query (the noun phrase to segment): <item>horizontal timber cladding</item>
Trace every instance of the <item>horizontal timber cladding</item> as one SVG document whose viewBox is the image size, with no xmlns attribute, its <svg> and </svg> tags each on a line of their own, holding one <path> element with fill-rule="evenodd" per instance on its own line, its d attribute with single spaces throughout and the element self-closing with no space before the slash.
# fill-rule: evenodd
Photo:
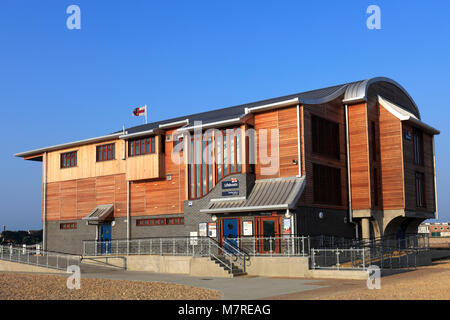
<svg viewBox="0 0 450 320">
<path fill-rule="evenodd" d="M 405 207 L 404 188 L 403 158 L 402 133 L 402 126 L 401 121 L 382 106 L 380 105 L 379 111 L 380 149 L 382 201 L 383 209 L 402 209 Z"/>
<path fill-rule="evenodd" d="M 256 154 L 257 162 L 255 166 L 256 176 L 257 179 L 263 179 L 277 177 L 285 177 L 298 175 L 298 141 L 297 118 L 297 106 L 294 106 L 255 114 L 254 119 L 254 127 L 256 134 L 257 150 Z M 269 158 L 272 156 L 272 150 L 275 155 L 278 151 L 278 168 L 276 168 L 276 159 L 273 164 L 275 168 L 272 173 L 271 163 L 261 163 L 260 150 L 262 146 L 260 135 L 260 131 L 266 129 L 267 153 L 263 151 Z M 278 129 L 278 138 L 274 142 L 278 143 L 278 146 L 272 145 L 271 132 L 272 129 Z"/>
<path fill-rule="evenodd" d="M 97 205 L 108 204 L 114 204 L 114 217 L 126 216 L 127 211 L 126 204 L 127 189 L 125 175 L 102 176 L 94 178 L 66 181 L 47 183 L 47 199 L 46 203 L 47 209 L 47 221 L 54 221 L 59 220 L 63 221 L 76 219 L 80 219 L 88 215 Z"/>
<path fill-rule="evenodd" d="M 166 179 L 157 179 L 131 182 L 130 187 L 130 215 L 133 216 L 171 214 L 183 213 L 184 209 L 184 200 L 186 200 L 185 171 L 184 163 L 179 164 L 172 162 L 171 155 L 174 145 L 173 141 L 165 140 L 161 142 L 165 144 L 165 159 L 162 165 L 164 168 Z M 172 131 L 168 131 L 165 135 L 169 136 Z"/>
<path fill-rule="evenodd" d="M 348 208 L 346 159 L 345 126 L 345 116 L 344 109 L 340 103 L 334 102 L 321 105 L 305 105 L 301 107 L 301 113 L 302 117 L 301 128 L 302 135 L 301 140 L 303 152 L 302 153 L 304 169 L 302 171 L 306 176 L 307 183 L 298 205 L 312 207 L 325 207 L 339 209 L 344 209 Z M 340 170 L 340 189 L 341 205 L 329 205 L 322 203 L 318 203 L 314 199 L 314 183 L 313 170 L 314 164 L 326 166 Z M 339 132 L 339 157 L 332 157 L 315 153 L 313 152 L 312 121 L 313 116 L 315 116 L 338 124 Z"/>
<path fill-rule="evenodd" d="M 95 144 L 81 146 L 68 149 L 64 149 L 48 153 L 48 163 L 47 182 L 50 183 L 52 182 L 67 181 L 90 178 L 94 178 L 100 176 L 107 176 L 125 173 L 125 161 L 121 160 L 122 156 L 124 140 L 112 140 Z M 102 161 L 97 162 L 97 146 L 115 143 L 114 160 Z M 61 154 L 75 151 L 77 152 L 77 162 L 76 166 L 68 168 L 61 168 Z"/>
<path fill-rule="evenodd" d="M 414 159 L 414 144 L 413 139 L 410 140 L 403 138 L 403 146 L 405 178 L 404 184 L 405 188 L 405 206 L 406 210 L 427 212 L 435 212 L 434 173 L 433 168 L 434 164 L 433 161 L 432 138 L 429 134 L 423 133 L 423 165 L 416 165 Z M 416 173 L 424 173 L 425 201 L 425 207 L 421 208 L 417 207 L 416 202 L 416 188 L 415 177 Z M 413 138 L 413 127 L 403 122 L 403 135 L 409 134 Z"/>
<path fill-rule="evenodd" d="M 368 118 L 366 104 L 362 102 L 362 104 L 353 105 L 348 107 L 348 113 L 349 129 L 350 170 L 351 172 L 352 206 L 354 210 L 371 208 L 370 170 L 369 161 L 369 153 Z"/>
</svg>

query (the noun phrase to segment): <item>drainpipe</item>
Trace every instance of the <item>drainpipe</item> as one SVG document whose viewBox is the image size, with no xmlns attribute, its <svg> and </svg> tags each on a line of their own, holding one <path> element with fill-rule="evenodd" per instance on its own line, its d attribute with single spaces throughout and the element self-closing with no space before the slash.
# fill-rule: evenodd
<svg viewBox="0 0 450 320">
<path fill-rule="evenodd" d="M 130 238 L 130 225 L 131 227 L 130 218 L 130 181 L 127 181 L 127 247 L 129 246 Z M 129 252 L 128 250 L 127 252 Z"/>
<path fill-rule="evenodd" d="M 301 177 L 302 173 L 302 167 L 301 150 L 301 145 L 300 134 L 301 136 L 300 129 L 300 123 L 299 108 L 299 104 L 297 104 L 297 131 L 298 149 L 298 176 Z"/>
<path fill-rule="evenodd" d="M 348 205 L 349 223 L 355 224 L 356 228 L 356 238 L 358 238 L 358 224 L 353 221 L 352 204 L 352 195 L 351 182 L 350 161 L 349 143 L 348 114 L 348 106 L 349 105 L 345 104 L 345 119 L 346 141 L 346 151 L 347 173 L 348 195 Z"/>
<path fill-rule="evenodd" d="M 432 144 L 433 160 L 433 164 L 434 182 L 434 188 L 435 206 L 435 219 L 438 220 L 439 218 L 438 206 L 437 191 L 436 172 L 435 150 L 435 138 L 436 137 L 432 136 Z"/>
<path fill-rule="evenodd" d="M 46 202 L 47 192 L 47 163 L 48 159 L 47 152 L 45 152 L 44 155 L 44 162 L 43 167 L 44 173 L 43 180 L 44 178 L 43 185 L 43 235 L 43 250 L 47 250 L 47 243 L 46 239 L 47 233 L 46 227 L 47 221 L 47 213 L 46 206 L 47 200 Z"/>
</svg>

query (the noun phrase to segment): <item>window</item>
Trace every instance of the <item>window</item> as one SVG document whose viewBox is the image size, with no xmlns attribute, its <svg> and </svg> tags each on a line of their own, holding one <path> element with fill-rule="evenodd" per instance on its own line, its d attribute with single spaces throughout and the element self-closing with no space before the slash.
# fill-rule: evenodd
<svg viewBox="0 0 450 320">
<path fill-rule="evenodd" d="M 312 124 L 312 139 L 313 151 L 314 153 L 333 158 L 338 159 L 340 158 L 339 129 L 338 123 L 335 123 L 316 116 L 312 116 L 311 120 Z"/>
<path fill-rule="evenodd" d="M 61 223 L 60 225 L 60 229 L 64 230 L 67 229 L 77 229 L 77 223 Z"/>
<path fill-rule="evenodd" d="M 421 131 L 414 128 L 413 132 L 414 152 L 414 163 L 418 165 L 423 165 L 423 136 Z"/>
<path fill-rule="evenodd" d="M 213 173 L 216 173 L 216 182 L 229 175 L 242 172 L 241 145 L 241 133 L 239 128 L 234 129 L 216 130 L 213 144 L 212 134 L 197 135 L 191 138 L 189 145 L 189 198 L 193 199 L 202 197 L 211 191 L 214 186 Z M 215 160 L 213 163 L 213 150 L 215 155 Z"/>
<path fill-rule="evenodd" d="M 176 217 L 172 218 L 162 218 L 144 219 L 140 219 L 136 220 L 136 226 L 151 226 L 172 225 L 183 225 L 184 223 L 184 218 L 182 217 Z"/>
<path fill-rule="evenodd" d="M 146 138 L 133 140 L 130 140 L 129 143 L 128 153 L 130 157 L 148 154 L 155 153 L 155 137 L 150 137 Z"/>
<path fill-rule="evenodd" d="M 320 204 L 341 205 L 341 171 L 339 168 L 335 168 L 327 166 L 317 164 L 313 164 L 313 184 L 314 202 Z"/>
<path fill-rule="evenodd" d="M 374 168 L 373 171 L 373 175 L 372 177 L 373 181 L 372 198 L 374 207 L 377 207 L 379 203 L 378 194 L 379 190 L 378 189 L 378 175 L 377 168 Z"/>
<path fill-rule="evenodd" d="M 102 145 L 96 147 L 96 161 L 98 162 L 110 160 L 114 160 L 115 158 L 115 145 L 113 142 L 112 144 L 108 144 Z"/>
<path fill-rule="evenodd" d="M 420 172 L 416 172 L 415 177 L 416 184 L 415 182 L 416 188 L 416 206 L 419 207 L 424 207 L 426 206 L 425 201 L 425 195 L 424 178 L 424 174 Z"/>
<path fill-rule="evenodd" d="M 375 161 L 377 160 L 377 152 L 376 135 L 376 127 L 375 122 L 372 121 L 371 123 L 371 127 L 372 145 L 372 160 Z"/>
<path fill-rule="evenodd" d="M 72 151 L 74 152 L 62 153 L 61 156 L 61 168 L 68 168 L 77 166 L 77 151 Z"/>
</svg>

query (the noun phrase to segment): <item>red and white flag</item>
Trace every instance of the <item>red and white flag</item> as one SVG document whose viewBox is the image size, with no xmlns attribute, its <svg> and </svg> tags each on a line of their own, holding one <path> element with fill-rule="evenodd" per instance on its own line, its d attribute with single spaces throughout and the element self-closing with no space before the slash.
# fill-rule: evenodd
<svg viewBox="0 0 450 320">
<path fill-rule="evenodd" d="M 133 115 L 136 116 L 145 116 L 145 121 L 147 124 L 147 105 L 144 105 L 144 106 L 136 108 L 133 111 Z"/>
</svg>

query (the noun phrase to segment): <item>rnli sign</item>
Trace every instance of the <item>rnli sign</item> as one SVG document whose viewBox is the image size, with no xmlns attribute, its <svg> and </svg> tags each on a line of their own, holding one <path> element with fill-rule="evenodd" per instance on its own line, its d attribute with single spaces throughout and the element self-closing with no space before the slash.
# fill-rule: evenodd
<svg viewBox="0 0 450 320">
<path fill-rule="evenodd" d="M 224 181 L 222 183 L 222 189 L 228 189 L 239 188 L 239 180 L 235 178 L 230 179 L 232 180 Z"/>
</svg>

